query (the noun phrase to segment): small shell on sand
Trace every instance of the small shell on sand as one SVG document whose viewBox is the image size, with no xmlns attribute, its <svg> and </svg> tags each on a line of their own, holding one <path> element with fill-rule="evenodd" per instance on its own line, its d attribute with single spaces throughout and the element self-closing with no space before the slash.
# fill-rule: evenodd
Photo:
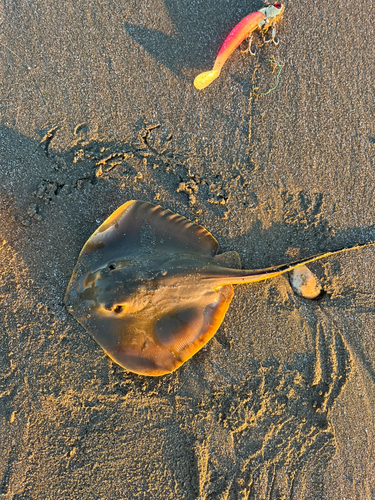
<svg viewBox="0 0 375 500">
<path fill-rule="evenodd" d="M 322 287 L 315 275 L 307 268 L 308 267 L 304 265 L 294 269 L 289 273 L 289 277 L 290 283 L 294 292 L 298 295 L 305 298 L 310 299 L 314 299 L 318 297 L 322 291 Z"/>
</svg>

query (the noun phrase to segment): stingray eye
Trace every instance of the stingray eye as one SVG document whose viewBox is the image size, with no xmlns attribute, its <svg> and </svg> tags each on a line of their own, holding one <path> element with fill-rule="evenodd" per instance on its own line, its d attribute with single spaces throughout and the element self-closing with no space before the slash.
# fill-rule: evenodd
<svg viewBox="0 0 375 500">
<path fill-rule="evenodd" d="M 116 269 L 116 265 L 113 263 L 108 264 L 108 269 L 112 270 Z"/>
<path fill-rule="evenodd" d="M 276 2 L 275 4 L 274 2 L 274 7 L 278 9 L 281 9 L 282 5 L 281 3 Z"/>
<path fill-rule="evenodd" d="M 119 305 L 117 306 L 112 310 L 116 313 L 117 314 L 118 314 L 122 312 L 123 308 L 123 307 Z"/>
</svg>

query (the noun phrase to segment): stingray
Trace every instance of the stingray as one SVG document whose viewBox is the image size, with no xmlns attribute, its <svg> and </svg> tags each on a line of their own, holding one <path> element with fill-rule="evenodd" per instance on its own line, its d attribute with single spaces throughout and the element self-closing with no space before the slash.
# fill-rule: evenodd
<svg viewBox="0 0 375 500">
<path fill-rule="evenodd" d="M 349 249 L 347 248 L 314 256 L 300 261 L 259 270 L 242 270 L 238 253 L 233 251 L 217 254 L 219 245 L 214 237 L 202 227 L 185 218 L 159 206 L 141 201 L 129 201 L 116 210 L 90 237 L 81 251 L 66 292 L 65 302 L 69 311 L 114 361 L 129 371 L 142 375 L 159 376 L 174 371 L 204 346 L 216 332 L 222 322 L 234 294 L 232 285 L 259 281 L 274 277 L 311 262 Z"/>
</svg>

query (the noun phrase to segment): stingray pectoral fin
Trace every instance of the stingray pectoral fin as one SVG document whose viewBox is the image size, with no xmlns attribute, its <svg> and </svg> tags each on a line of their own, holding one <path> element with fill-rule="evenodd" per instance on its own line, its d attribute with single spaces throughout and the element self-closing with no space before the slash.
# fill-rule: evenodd
<svg viewBox="0 0 375 500">
<path fill-rule="evenodd" d="M 121 317 L 105 313 L 101 310 L 96 310 L 87 315 L 80 323 L 84 326 L 91 336 L 102 348 L 111 359 L 124 368 L 134 373 L 146 375 L 156 376 L 171 372 L 181 364 L 176 358 L 171 351 L 158 343 L 154 341 L 153 325 L 151 321 L 145 321 L 145 319 L 136 315 L 133 317 Z"/>
<path fill-rule="evenodd" d="M 214 302 L 207 303 L 206 305 L 202 304 L 199 307 L 200 314 L 202 318 L 202 322 L 198 330 L 197 329 L 180 343 L 180 345 L 174 344 L 174 347 L 178 347 L 178 355 L 180 359 L 180 363 L 178 366 L 186 361 L 199 351 L 215 334 L 220 326 L 225 316 L 226 312 L 233 297 L 234 292 L 232 285 L 225 285 L 216 290 L 217 298 Z"/>
<path fill-rule="evenodd" d="M 155 341 L 150 347 L 148 352 L 144 354 L 151 362 L 157 364 L 157 369 L 140 372 L 144 375 L 163 375 L 174 371 L 195 354 L 211 339 L 221 325 L 234 293 L 232 285 L 226 285 L 214 290 L 209 290 L 196 301 L 185 303 L 180 307 L 163 314 L 151 323 Z"/>
<path fill-rule="evenodd" d="M 165 254 L 172 252 L 191 252 L 214 257 L 218 248 L 218 244 L 215 238 L 204 228 L 181 216 L 159 206 L 146 202 L 132 200 L 126 203 L 117 209 L 91 236 L 82 249 L 73 275 L 78 277 L 88 271 L 93 272 L 109 263 L 130 257 L 146 252 L 152 254 L 159 251 Z"/>
<path fill-rule="evenodd" d="M 200 74 L 196 77 L 194 81 L 194 85 L 198 90 L 202 90 L 208 86 L 220 75 L 220 71 L 218 70 L 213 70 L 205 72 L 204 72 Z"/>
<path fill-rule="evenodd" d="M 132 316 L 117 317 L 98 311 L 94 312 L 81 322 L 90 334 L 113 360 L 128 370 L 141 375 L 158 376 L 172 372 L 180 366 L 204 346 L 216 332 L 224 317 L 233 296 L 233 289 L 231 285 L 225 285 L 216 290 L 208 289 L 197 300 L 184 302 L 177 308 L 166 308 L 165 310 L 151 309 L 148 314 L 139 313 Z"/>
</svg>

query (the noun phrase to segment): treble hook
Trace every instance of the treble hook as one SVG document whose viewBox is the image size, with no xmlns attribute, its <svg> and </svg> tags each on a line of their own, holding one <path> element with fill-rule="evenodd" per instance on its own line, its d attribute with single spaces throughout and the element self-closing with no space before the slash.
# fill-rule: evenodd
<svg viewBox="0 0 375 500">
<path fill-rule="evenodd" d="M 276 47 L 279 43 L 279 39 L 277 38 L 276 37 L 276 24 L 274 21 L 271 26 L 271 37 L 268 39 L 267 40 L 264 33 L 263 36 L 263 40 L 265 44 L 271 43 L 272 42 Z"/>
<path fill-rule="evenodd" d="M 246 49 L 241 49 L 241 47 L 239 47 L 240 52 L 243 54 L 249 53 L 250 55 L 255 56 L 256 54 L 256 52 L 252 50 L 252 46 L 253 34 L 249 35 L 246 40 L 248 44 L 248 45 Z"/>
</svg>

